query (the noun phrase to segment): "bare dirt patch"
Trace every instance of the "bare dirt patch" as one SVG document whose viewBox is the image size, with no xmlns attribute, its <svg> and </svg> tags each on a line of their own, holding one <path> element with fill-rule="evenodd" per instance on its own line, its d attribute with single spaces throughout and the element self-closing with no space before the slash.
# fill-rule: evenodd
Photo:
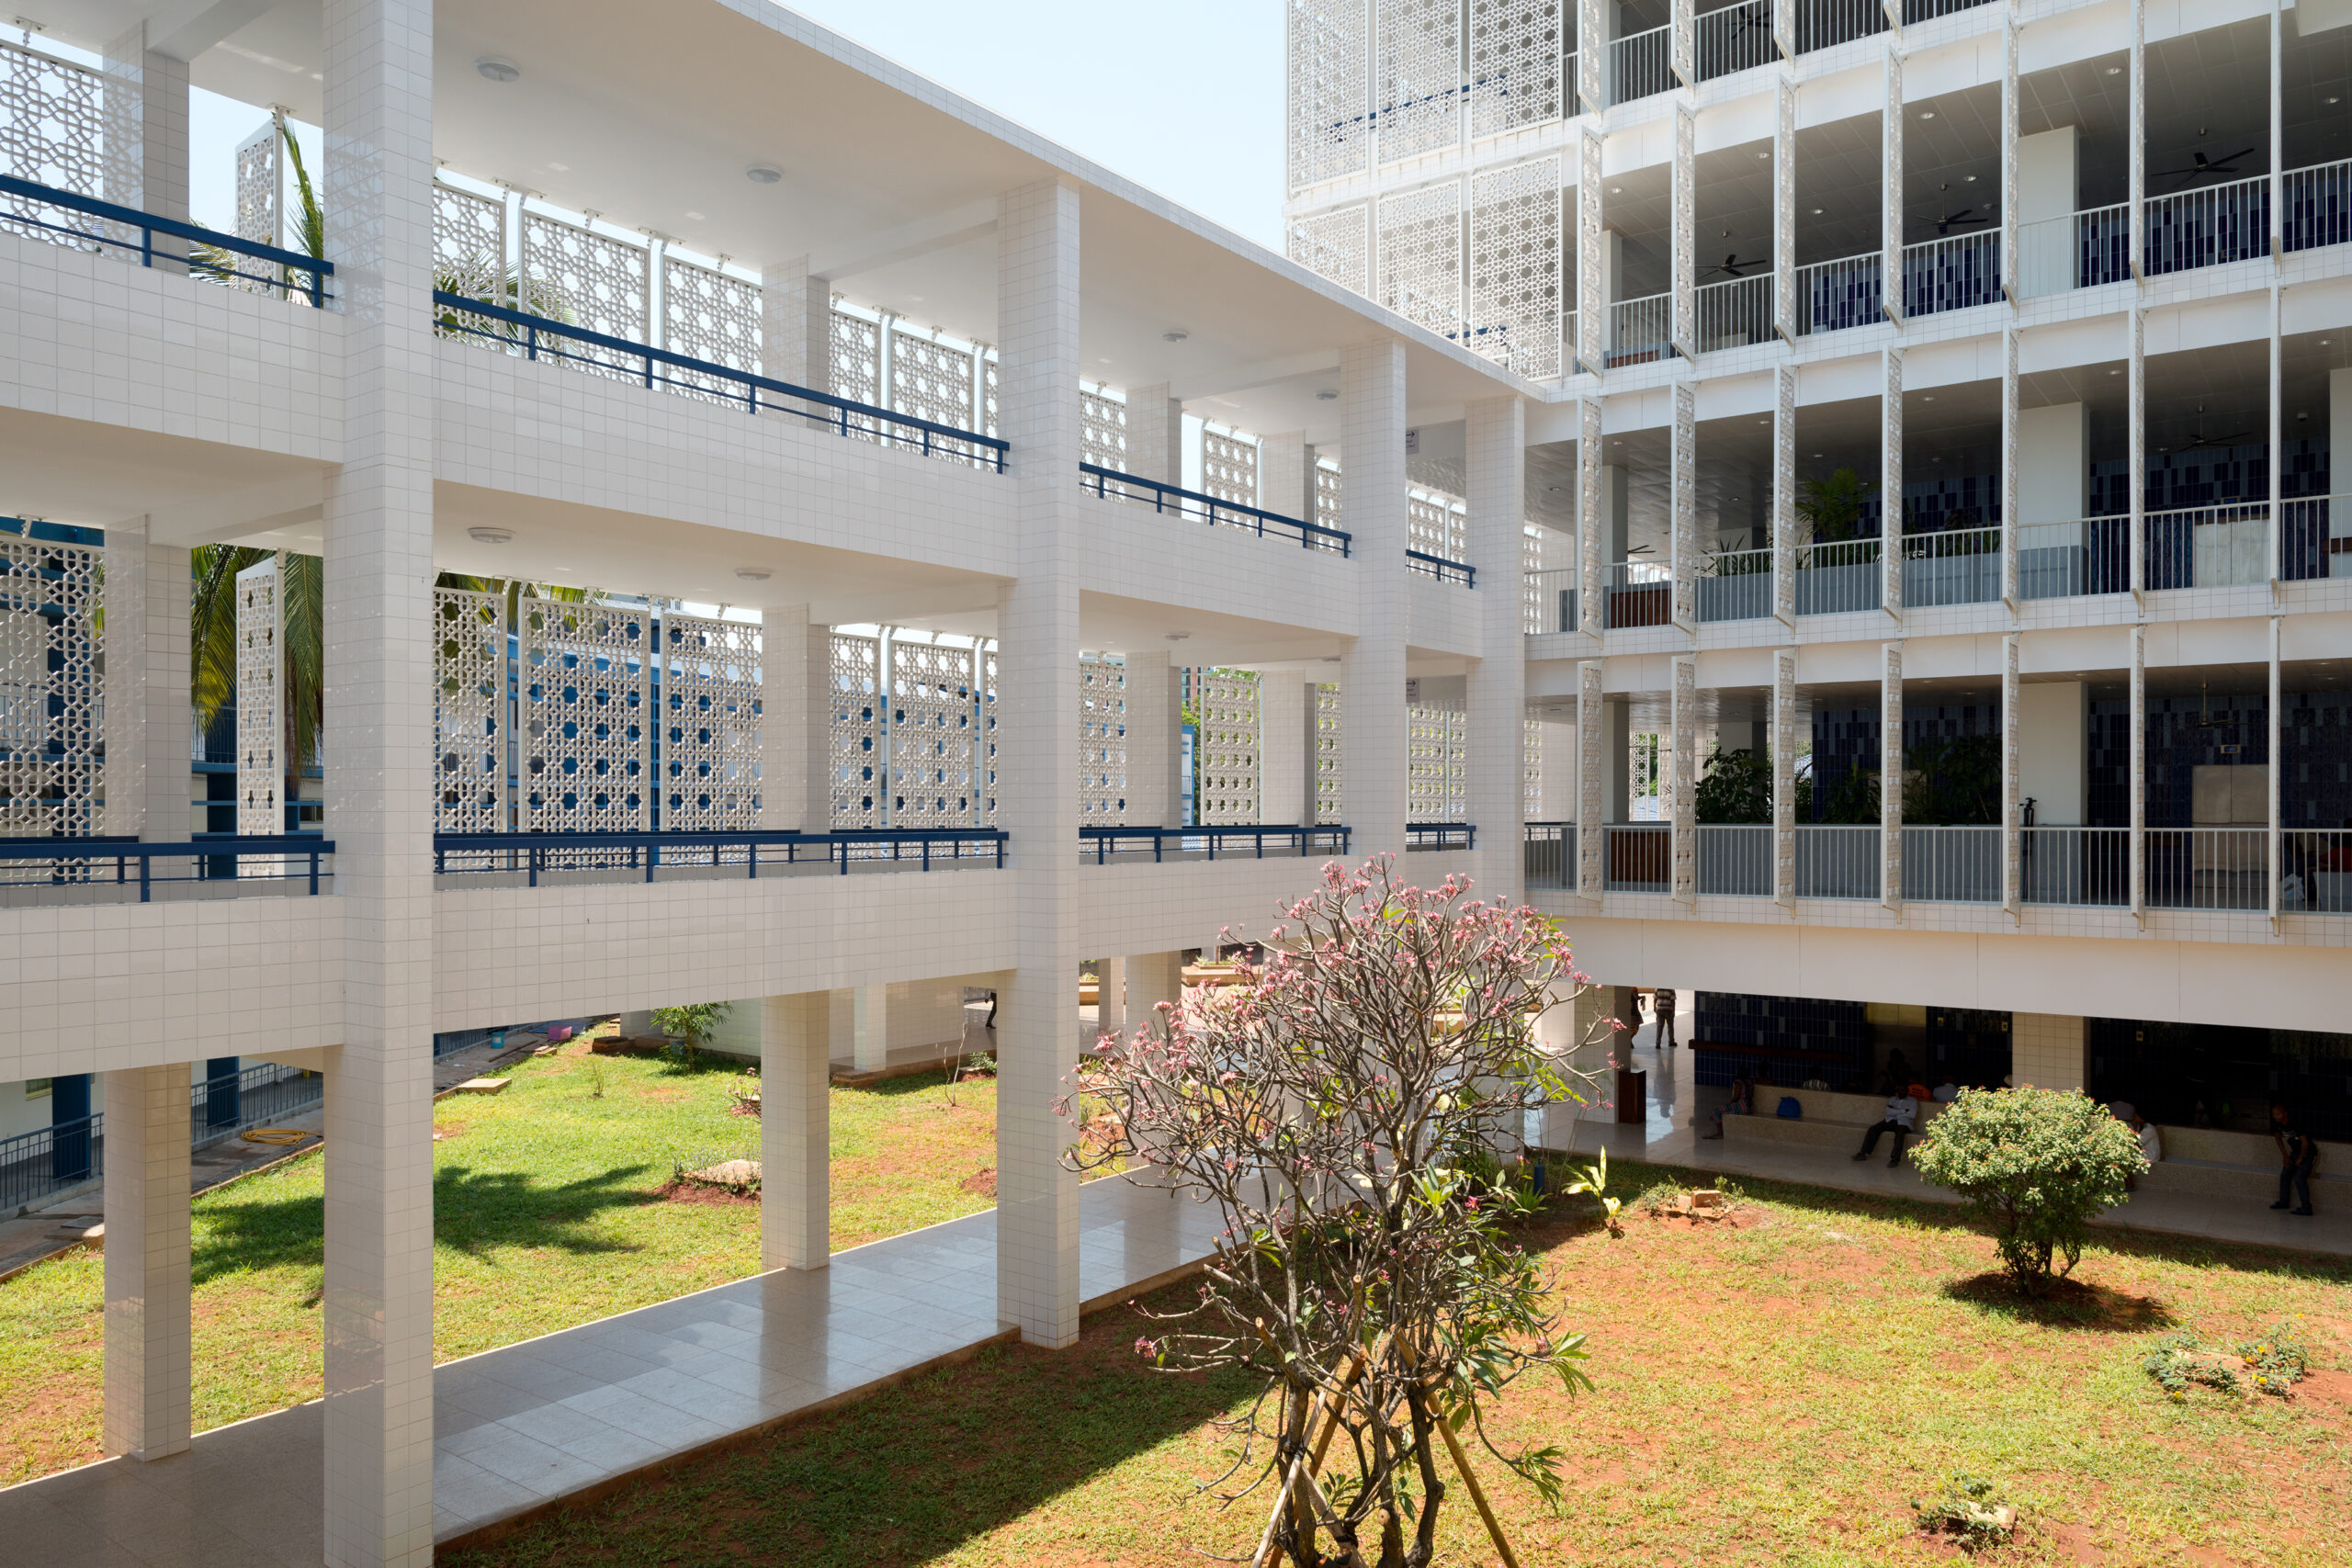
<svg viewBox="0 0 2352 1568">
<path fill-rule="evenodd" d="M 957 1184 L 960 1190 L 978 1196 L 993 1200 L 997 1194 L 997 1173 L 993 1168 L 983 1168 L 961 1179 Z"/>
</svg>

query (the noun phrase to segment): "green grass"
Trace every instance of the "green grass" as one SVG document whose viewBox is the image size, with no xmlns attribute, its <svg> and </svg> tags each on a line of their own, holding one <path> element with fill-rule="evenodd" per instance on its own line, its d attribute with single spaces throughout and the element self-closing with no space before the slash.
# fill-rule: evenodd
<svg viewBox="0 0 2352 1568">
<path fill-rule="evenodd" d="M 1523 1562 L 1850 1567 L 1954 1560 L 1911 1530 L 1911 1505 L 1959 1469 L 1990 1478 L 2026 1515 L 2020 1540 L 1986 1556 L 1987 1563 L 2242 1564 L 2305 1568 L 2340 1563 L 2352 1471 L 2352 1262 L 2217 1245 L 2104 1235 L 2076 1271 L 2080 1286 L 2044 1304 L 2021 1303 L 1992 1279 L 1993 1247 L 1944 1207 L 1758 1182 L 1745 1193 L 1737 1224 L 1692 1227 L 1636 1214 L 1619 1241 L 1597 1229 L 1587 1201 L 1526 1233 L 1553 1265 L 1566 1321 L 1592 1333 L 1597 1393 L 1514 1393 L 1489 1426 L 1498 1442 L 1560 1441 L 1572 1458 L 1568 1508 L 1557 1518 L 1482 1466 Z M 1191 1488 L 1216 1470 L 1225 1440 L 1210 1424 L 1250 1393 L 1239 1381 L 1158 1376 L 1131 1354 L 1137 1322 L 1123 1308 L 1096 1315 L 1075 1350 L 993 1354 L 450 1561 L 453 1568 L 631 1568 L 711 1563 L 936 1568 L 1170 1568 L 1246 1552 L 1264 1515 L 1257 1500 L 1224 1514 Z M 2139 1368 L 2148 1343 L 2177 1324 L 2230 1341 L 2282 1318 L 2301 1318 L 2320 1372 L 2293 1403 L 2198 1393 L 2176 1404 Z M 1442 1517 L 1441 1562 L 1490 1564 L 1495 1555 L 1459 1492 Z M 1621 1163 L 1617 1190 L 1664 1190 L 1681 1174 Z"/>
<path fill-rule="evenodd" d="M 681 1203 L 662 1197 L 676 1160 L 757 1154 L 758 1122 L 728 1113 L 736 1068 L 697 1068 L 648 1059 L 564 1055 L 526 1062 L 498 1097 L 456 1096 L 436 1105 L 435 1190 L 435 1353 L 447 1360 L 661 1301 L 758 1271 L 758 1213 L 752 1204 Z M 193 1206 L 194 1423 L 199 1431 L 320 1394 L 323 1168 L 315 1154 L 198 1198 Z M 993 1162 L 994 1082 L 983 1078 L 947 1091 L 937 1076 L 832 1092 L 835 1194 L 831 1221 L 835 1249 L 989 1208 L 992 1200 L 960 1184 Z M 104 1260 L 86 1250 L 65 1255 L 0 1285 L 0 1485 L 98 1458 Z"/>
</svg>

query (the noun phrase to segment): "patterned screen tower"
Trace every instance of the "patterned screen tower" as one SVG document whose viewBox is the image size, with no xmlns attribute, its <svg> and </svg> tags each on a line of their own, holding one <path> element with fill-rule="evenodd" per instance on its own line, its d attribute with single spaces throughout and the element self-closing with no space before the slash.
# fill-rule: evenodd
<svg viewBox="0 0 2352 1568">
<path fill-rule="evenodd" d="M 635 831 L 647 829 L 652 795 L 646 772 L 651 624 L 648 611 L 625 605 L 524 599 L 519 615 L 521 784 L 520 826 L 524 830 Z"/>
<path fill-rule="evenodd" d="M 1368 96 L 1367 0 L 1289 0 L 1287 53 L 1289 72 L 1288 183 L 1295 188 L 1366 169 L 1371 141 Z"/>
<path fill-rule="evenodd" d="M 758 826 L 760 722 L 758 626 L 748 623 L 696 616 L 664 609 L 657 625 L 662 650 L 660 692 L 661 826 L 666 830 L 745 829 Z"/>
<path fill-rule="evenodd" d="M 1408 548 L 1450 561 L 1463 561 L 1466 555 L 1466 503 L 1459 499 L 1439 492 L 1412 489 L 1408 495 Z"/>
<path fill-rule="evenodd" d="M 1080 823 L 1084 826 L 1120 826 L 1125 823 L 1127 751 L 1125 661 L 1108 656 L 1080 657 L 1080 773 L 1079 794 Z"/>
<path fill-rule="evenodd" d="M 891 676 L 888 745 L 891 802 L 890 827 L 937 828 L 969 826 L 975 818 L 974 748 L 978 717 L 975 706 L 975 651 L 972 648 L 923 642 L 894 637 L 888 644 Z"/>
<path fill-rule="evenodd" d="M 507 264 L 507 202 L 437 183 L 434 188 L 434 233 L 436 287 L 470 298 L 489 299 L 522 309 L 534 309 L 528 299 L 516 300 Z M 445 317 L 441 334 L 481 346 L 501 348 L 512 334 L 508 325 L 469 313 L 453 312 Z"/>
<path fill-rule="evenodd" d="M 1343 531 L 1342 512 L 1343 488 L 1341 469 L 1334 461 L 1318 459 L 1313 475 L 1313 522 L 1321 527 Z M 1324 541 L 1319 547 L 1338 549 L 1337 543 Z"/>
<path fill-rule="evenodd" d="M 1342 823 L 1340 717 L 1342 712 L 1340 687 L 1326 683 L 1313 687 L 1315 754 L 1313 759 L 1316 818 L 1317 825 L 1335 825 Z"/>
<path fill-rule="evenodd" d="M 1441 336 L 1456 337 L 1461 330 L 1462 286 L 1461 182 L 1456 178 L 1380 199 L 1378 209 L 1379 302 Z"/>
<path fill-rule="evenodd" d="M 910 333 L 894 326 L 889 367 L 890 392 L 889 408 L 937 423 L 967 430 L 973 427 L 973 352 Z M 969 443 L 942 442 L 943 450 L 973 455 Z"/>
<path fill-rule="evenodd" d="M 505 712 L 508 692 L 505 597 L 503 593 L 435 587 L 435 828 L 437 832 L 500 832 L 510 829 L 505 796 L 507 733 Z"/>
<path fill-rule="evenodd" d="M 1530 378 L 1548 378 L 1561 374 L 1562 311 L 1566 284 L 1562 226 L 1562 164 L 1556 155 L 1474 175 L 1471 184 L 1471 254 L 1477 259 L 1472 273 L 1471 345 L 1487 357 Z"/>
<path fill-rule="evenodd" d="M 1363 204 L 1294 220 L 1286 231 L 1287 255 L 1317 275 L 1367 298 L 1372 291 L 1368 264 L 1370 250 L 1370 209 Z"/>
<path fill-rule="evenodd" d="M 521 276 L 525 295 L 542 314 L 562 312 L 567 322 L 630 343 L 647 342 L 650 257 L 643 247 L 544 214 L 526 211 L 522 218 Z M 568 347 L 561 364 L 596 375 L 636 380 L 642 377 L 642 363 L 615 352 L 575 344 Z"/>
<path fill-rule="evenodd" d="M 1563 116 L 1563 63 L 1566 33 L 1566 0 L 1469 0 L 1469 31 L 1472 137 L 1481 137 L 1535 125 Z"/>
<path fill-rule="evenodd" d="M 1253 507 L 1259 504 L 1259 476 L 1260 445 L 1256 438 L 1238 432 L 1228 434 L 1206 427 L 1202 432 L 1203 490 L 1215 499 Z"/>
<path fill-rule="evenodd" d="M 1458 823 L 1467 820 L 1466 716 L 1459 711 L 1416 705 L 1408 708 L 1408 820 L 1416 823 Z"/>
<path fill-rule="evenodd" d="M 1463 68 L 1460 0 L 1377 0 L 1375 103 L 1379 157 L 1383 164 L 1431 152 L 1461 141 Z"/>
<path fill-rule="evenodd" d="M 91 197 L 107 197 L 104 78 L 96 71 L 9 43 L 0 43 L 0 174 Z M 37 204 L 12 197 L 15 211 L 56 224 L 81 218 Z M 0 228 L 32 237 L 59 240 L 53 231 L 8 222 Z"/>
<path fill-rule="evenodd" d="M 0 837 L 86 836 L 94 831 L 99 784 L 97 644 L 93 637 L 94 611 L 99 606 L 99 551 L 33 539 L 26 535 L 0 533 Z"/>
<path fill-rule="evenodd" d="M 1081 389 L 1081 461 L 1116 472 L 1127 472 L 1126 408 L 1124 400 L 1112 397 L 1106 390 L 1099 392 Z"/>
<path fill-rule="evenodd" d="M 1194 751 L 1195 821 L 1204 826 L 1256 824 L 1260 819 L 1260 683 L 1254 672 L 1198 668 L 1191 673 L 1196 717 Z"/>
<path fill-rule="evenodd" d="M 240 836 L 281 836 L 287 829 L 283 810 L 285 705 L 283 672 L 283 554 L 237 572 L 235 613 L 237 708 L 237 831 Z"/>
<path fill-rule="evenodd" d="M 666 254 L 662 259 L 662 345 L 676 354 L 753 374 L 762 372 L 762 301 L 760 286 L 717 269 Z M 685 385 L 703 385 L 715 400 L 736 401 L 741 390 L 738 385 L 690 372 L 674 372 Z"/>
<path fill-rule="evenodd" d="M 831 720 L 831 818 L 833 829 L 868 829 L 880 826 L 882 792 L 882 704 L 878 637 L 834 634 L 831 640 L 831 678 L 828 688 L 832 707 Z"/>
</svg>

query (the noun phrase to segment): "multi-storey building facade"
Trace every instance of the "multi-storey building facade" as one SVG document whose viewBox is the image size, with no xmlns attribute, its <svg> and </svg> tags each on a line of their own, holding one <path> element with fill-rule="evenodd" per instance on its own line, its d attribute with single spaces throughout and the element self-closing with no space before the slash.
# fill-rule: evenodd
<svg viewBox="0 0 2352 1568">
<path fill-rule="evenodd" d="M 2259 1184 L 2265 1100 L 2282 1096 L 2327 1139 L 2352 1139 L 2352 1050 L 2335 1004 L 2352 918 L 2351 515 L 2329 464 L 2352 437 L 2352 19 L 2336 5 L 1878 1 L 1295 0 L 1288 6 L 1287 239 L 1293 257 L 1545 386 L 1529 419 L 1527 693 L 1546 738 L 1526 871 L 1532 897 L 1569 922 L 1582 964 L 1607 981 L 1698 990 L 1698 1111 L 1738 1076 L 1825 1095 L 1807 1116 L 1853 1116 L 1894 1047 L 1939 1076 L 2088 1088 L 2184 1129 L 2182 1148 Z"/>
</svg>

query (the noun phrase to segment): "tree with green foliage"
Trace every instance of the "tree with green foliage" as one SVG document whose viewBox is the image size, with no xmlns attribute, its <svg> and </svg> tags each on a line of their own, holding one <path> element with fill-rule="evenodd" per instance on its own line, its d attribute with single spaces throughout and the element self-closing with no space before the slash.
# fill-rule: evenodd
<svg viewBox="0 0 2352 1568">
<path fill-rule="evenodd" d="M 2024 1294 L 2039 1298 L 2077 1264 L 2091 1220 L 2123 1201 L 2127 1180 L 2149 1169 L 2133 1132 L 2103 1105 L 2081 1093 L 2024 1087 L 1994 1090 L 1966 1089 L 1931 1122 L 1911 1155 L 1924 1179 L 1959 1193 L 1969 1214 L 1990 1226 L 2007 1275 Z"/>
<path fill-rule="evenodd" d="M 1825 479 L 1802 480 L 1794 507 L 1799 518 L 1807 526 L 1809 538 L 1814 544 L 1847 541 L 1858 536 L 1862 506 L 1871 486 L 1851 468 L 1840 467 Z"/>
<path fill-rule="evenodd" d="M 718 1026 L 732 1010 L 732 1002 L 720 1001 L 680 1005 L 651 1010 L 651 1019 L 655 1028 L 665 1037 L 685 1040 L 689 1051 L 706 1049 Z"/>
<path fill-rule="evenodd" d="M 1708 825 L 1768 824 L 1772 821 L 1772 771 L 1768 753 L 1746 749 L 1724 752 L 1718 744 L 1707 760 L 1694 791 L 1695 821 Z"/>
</svg>

